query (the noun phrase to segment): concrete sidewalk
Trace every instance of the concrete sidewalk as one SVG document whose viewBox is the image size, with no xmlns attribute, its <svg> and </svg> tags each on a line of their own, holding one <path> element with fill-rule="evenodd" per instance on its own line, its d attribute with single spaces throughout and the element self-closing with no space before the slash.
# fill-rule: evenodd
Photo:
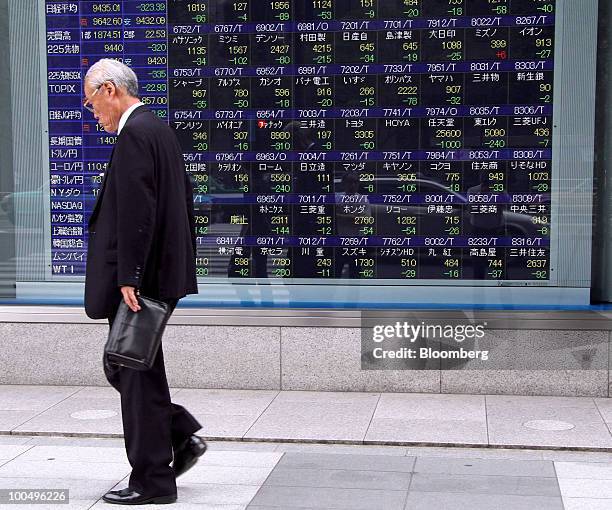
<svg viewBox="0 0 612 510">
<path fill-rule="evenodd" d="M 270 510 L 274 509 L 419 510 L 612 510 L 612 400 L 562 397 L 523 397 L 420 394 L 337 393 L 172 389 L 173 401 L 187 406 L 204 425 L 200 435 L 218 440 L 209 441 L 209 450 L 195 467 L 178 479 L 178 502 L 168 508 L 179 510 Z M 64 386 L 0 386 L 0 489 L 69 489 L 69 505 L 0 505 L 12 509 L 85 509 L 113 508 L 99 498 L 110 489 L 126 487 L 130 471 L 123 443 L 118 393 L 112 388 Z M 416 444 L 455 445 L 460 447 L 420 446 Z M 141 507 L 160 509 L 156 504 Z"/>
<path fill-rule="evenodd" d="M 571 452 L 558 450 L 449 448 L 254 442 L 209 442 L 209 450 L 191 470 L 177 480 L 178 501 L 167 508 L 174 510 L 289 510 L 301 509 L 336 510 L 612 510 L 612 453 Z M 116 509 L 100 499 L 106 491 L 126 487 L 130 471 L 122 439 L 43 436 L 0 436 L 0 489 L 69 489 L 69 505 L 0 505 L 8 509 L 59 510 Z M 159 505 L 142 505 L 142 509 L 159 510 Z"/>
<path fill-rule="evenodd" d="M 203 425 L 200 434 L 207 439 L 243 441 L 288 441 L 355 444 L 461 446 L 524 448 L 555 448 L 612 452 L 612 399 L 581 397 L 533 397 L 490 395 L 413 394 L 235 390 L 171 389 L 172 400 L 187 407 Z M 122 437 L 119 394 L 111 387 L 47 386 L 2 385 L 0 389 L 0 434 Z"/>
</svg>

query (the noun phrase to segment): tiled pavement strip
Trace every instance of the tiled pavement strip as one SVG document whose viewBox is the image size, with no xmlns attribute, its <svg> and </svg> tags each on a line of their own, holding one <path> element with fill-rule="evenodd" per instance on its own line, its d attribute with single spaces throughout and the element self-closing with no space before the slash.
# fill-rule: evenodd
<svg viewBox="0 0 612 510">
<path fill-rule="evenodd" d="M 186 405 L 202 423 L 201 435 L 211 438 L 209 450 L 197 465 L 178 479 L 179 500 L 168 509 L 263 510 L 269 509 L 476 510 L 612 510 L 612 399 L 416 394 L 341 393 L 173 389 L 173 401 Z M 114 508 L 99 499 L 108 489 L 125 487 L 130 471 L 123 444 L 118 395 L 113 388 L 66 386 L 0 386 L 0 488 L 69 488 L 70 505 L 0 505 L 8 509 L 93 509 Z M 161 508 L 157 505 L 144 505 L 139 508 Z M 421 442 L 438 446 L 415 446 Z"/>
</svg>

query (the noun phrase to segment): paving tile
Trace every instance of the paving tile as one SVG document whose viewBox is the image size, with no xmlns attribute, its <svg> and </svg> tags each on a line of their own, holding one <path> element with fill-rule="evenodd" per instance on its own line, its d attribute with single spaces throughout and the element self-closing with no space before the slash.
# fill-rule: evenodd
<svg viewBox="0 0 612 510">
<path fill-rule="evenodd" d="M 577 462 L 597 462 L 612 463 L 612 452 L 600 452 L 578 451 L 554 450 L 541 450 L 542 458 L 546 460 Z"/>
<path fill-rule="evenodd" d="M 513 397 L 496 395 L 487 397 L 487 413 L 490 443 L 495 444 L 529 446 L 594 447 L 612 447 L 612 437 L 593 399 L 573 397 Z M 542 420 L 568 423 L 569 430 L 538 430 L 526 427 L 525 423 Z"/>
<path fill-rule="evenodd" d="M 179 479 L 179 501 L 171 508 L 177 509 L 262 510 L 273 508 L 362 509 L 383 509 L 404 508 L 411 471 L 415 469 L 406 510 L 483 509 L 561 510 L 561 493 L 569 510 L 612 510 L 612 452 L 527 450 L 507 448 L 428 448 L 422 447 L 227 441 L 209 441 L 210 449 L 197 465 Z M 256 391 L 244 391 L 232 400 L 234 391 L 175 389 L 177 398 L 184 391 L 194 404 L 183 402 L 192 411 L 198 408 L 198 393 L 204 391 L 208 402 L 194 413 L 205 427 L 198 434 L 224 430 L 238 438 L 256 431 L 259 424 L 271 439 L 308 440 L 370 441 L 443 442 L 450 439 L 457 444 L 487 444 L 483 419 L 470 420 L 464 406 L 473 406 L 472 418 L 482 411 L 481 396 L 460 396 L 455 406 L 452 395 L 431 399 L 432 395 L 382 395 L 370 393 L 265 392 L 274 395 L 257 402 Z M 122 438 L 0 435 L 0 488 L 15 481 L 37 482 L 29 487 L 75 487 L 70 508 L 109 508 L 107 504 L 97 500 L 120 479 L 125 487 L 129 470 Z M 606 416 L 607 400 L 566 397 L 525 397 L 487 396 L 492 441 L 510 440 L 509 445 L 592 446 L 609 445 L 610 434 L 601 416 Z M 122 434 L 119 408 L 108 407 L 120 401 L 114 388 L 88 387 L 43 411 L 23 410 L 5 411 L 19 417 L 19 413 L 40 414 L 30 421 L 43 426 L 39 431 L 18 427 L 23 433 L 98 433 L 97 427 L 110 419 L 84 420 L 69 417 L 74 411 L 117 409 L 118 435 Z M 538 431 L 522 427 L 523 422 L 536 419 L 574 420 L 576 427 L 569 431 Z M 88 422 L 93 432 L 84 432 L 71 422 Z M 231 400 L 227 409 L 222 406 L 225 396 Z M 443 414 L 444 403 L 448 403 L 448 414 Z M 45 505 L 36 505 L 32 510 L 41 510 Z M 144 505 L 155 510 L 159 505 Z M 405 403 L 412 398 L 412 408 Z"/>
<path fill-rule="evenodd" d="M 418 492 L 410 491 L 405 509 L 410 510 L 564 510 L 562 501 L 560 497 L 529 496 L 484 494 L 462 494 L 454 493 Z"/>
<path fill-rule="evenodd" d="M 199 436 L 214 438 L 242 438 L 249 429 L 278 393 L 277 391 L 236 390 L 208 389 L 181 389 L 173 396 L 173 401 L 187 408 L 202 425 L 202 429 L 197 432 Z"/>
<path fill-rule="evenodd" d="M 278 510 L 283 507 L 276 506 L 272 506 L 264 505 L 266 506 L 258 505 L 249 505 L 246 510 Z M 315 508 L 313 507 L 300 507 L 299 506 L 300 510 L 312 510 Z M 316 510 L 332 510 L 328 508 L 330 507 L 317 507 Z"/>
<path fill-rule="evenodd" d="M 261 414 L 275 397 L 278 393 L 277 391 L 253 390 L 196 389 L 195 389 L 180 389 L 175 395 L 173 401 L 178 404 L 185 406 L 190 412 L 194 411 L 202 414 L 223 415 L 229 415 L 234 416 L 238 415 L 257 416 Z"/>
<path fill-rule="evenodd" d="M 490 445 L 515 445 L 520 446 L 597 448 L 612 448 L 612 437 L 604 422 L 597 423 L 581 422 L 578 417 L 573 418 L 574 428 L 570 430 L 550 431 L 535 430 L 524 426 L 527 421 L 544 419 L 535 414 L 531 416 L 499 418 L 490 417 L 488 423 Z M 561 421 L 570 421 L 566 419 Z"/>
<path fill-rule="evenodd" d="M 364 510 L 403 510 L 407 492 L 399 491 L 366 490 L 360 489 L 316 488 L 290 487 L 279 487 L 263 486 L 249 505 L 249 510 L 259 505 L 287 509 L 294 508 Z"/>
<path fill-rule="evenodd" d="M 534 407 L 527 408 L 505 408 L 494 411 L 489 410 L 487 414 L 489 421 L 518 420 L 522 422 L 533 420 L 549 420 L 569 422 L 574 425 L 578 423 L 601 424 L 605 423 L 595 406 L 588 408 L 583 408 L 561 407 L 557 408 L 547 407 Z"/>
<path fill-rule="evenodd" d="M 209 452 L 216 451 L 269 451 L 267 452 L 277 451 L 278 447 L 278 443 L 274 442 L 264 442 L 242 441 L 219 441 L 209 440 L 211 441 L 206 441 L 208 450 Z"/>
<path fill-rule="evenodd" d="M 131 471 L 131 467 L 126 463 L 73 461 L 50 460 L 38 461 L 23 461 L 19 459 L 15 459 L 5 464 L 0 467 L 0 478 L 47 478 L 82 479 L 115 480 L 124 476 Z"/>
<path fill-rule="evenodd" d="M 275 399 L 275 403 L 298 402 L 303 402 L 326 403 L 330 404 L 361 403 L 376 404 L 381 395 L 380 393 L 358 392 L 331 392 L 325 391 L 321 392 L 313 391 L 280 391 Z"/>
<path fill-rule="evenodd" d="M 20 461 L 44 461 L 52 458 L 62 462 L 72 461 L 77 462 L 83 462 L 100 463 L 104 462 L 129 464 L 124 448 L 108 447 L 70 446 L 35 445 L 31 447 L 23 454 L 19 458 Z"/>
<path fill-rule="evenodd" d="M 259 505 L 249 505 L 246 510 L 280 510 L 278 509 L 282 507 L 277 506 Z M 300 507 L 299 506 L 300 510 L 311 510 L 315 507 Z M 330 510 L 328 506 L 327 508 L 321 507 L 317 507 L 317 509 L 315 510 Z"/>
<path fill-rule="evenodd" d="M 0 434 L 0 445 L 13 445 L 29 443 L 33 438 L 33 436 L 21 435 L 4 435 Z"/>
<path fill-rule="evenodd" d="M 350 489 L 408 490 L 411 478 L 411 473 L 386 471 L 382 472 L 372 470 L 366 471 L 351 469 L 307 469 L 301 468 L 297 469 L 280 466 L 273 470 L 265 482 L 265 486 L 304 487 L 328 487 Z"/>
<path fill-rule="evenodd" d="M 302 443 L 277 443 L 277 451 L 284 452 L 301 452 L 318 453 L 339 454 L 370 455 L 382 455 L 405 456 L 407 453 L 407 447 L 399 446 L 394 446 L 356 445 L 326 444 Z"/>
<path fill-rule="evenodd" d="M 55 436 L 39 435 L 41 436 L 33 436 L 28 444 L 46 446 L 79 446 L 94 447 L 117 448 L 125 449 L 125 442 L 123 437 L 85 437 Z"/>
<path fill-rule="evenodd" d="M 43 411 L 54 405 L 80 390 L 81 386 L 57 386 L 35 385 L 0 385 L 0 410 L 25 411 Z"/>
<path fill-rule="evenodd" d="M 452 492 L 474 494 L 478 493 L 535 496 L 547 496 L 554 497 L 559 496 L 559 488 L 555 478 L 536 477 L 481 476 L 473 475 L 456 475 L 444 474 L 414 473 L 410 490 L 418 492 Z"/>
<path fill-rule="evenodd" d="M 368 455 L 313 453 L 286 453 L 277 465 L 277 470 L 286 468 L 295 469 L 344 470 L 354 470 L 388 472 L 400 472 L 409 473 L 413 470 L 415 459 L 411 457 Z"/>
<path fill-rule="evenodd" d="M 566 510 L 612 510 L 612 499 L 603 499 L 581 498 L 564 498 L 563 501 Z"/>
<path fill-rule="evenodd" d="M 371 423 L 366 434 L 365 441 L 382 442 L 425 443 L 442 443 L 453 444 L 484 445 L 488 444 L 486 421 L 452 420 L 417 419 L 413 420 L 381 419 L 374 418 Z"/>
<path fill-rule="evenodd" d="M 612 398 L 597 398 L 593 400 L 602 415 L 604 420 L 608 423 L 612 424 Z"/>
<path fill-rule="evenodd" d="M 196 433 L 200 436 L 207 438 L 232 438 L 241 439 L 247 432 L 255 422 L 258 416 L 252 415 L 220 415 L 203 413 L 193 409 L 188 410 L 198 421 L 203 427 Z"/>
<path fill-rule="evenodd" d="M 555 478 L 555 470 L 552 461 L 497 459 L 440 459 L 421 457 L 416 459 L 415 473 L 430 473 L 460 475 L 519 476 L 550 477 Z"/>
<path fill-rule="evenodd" d="M 95 504 L 97 500 L 79 500 L 71 498 L 67 504 L 64 503 L 60 504 L 56 503 L 44 504 L 43 503 L 37 504 L 10 504 L 10 510 L 56 510 L 60 509 L 65 510 L 87 510 Z"/>
<path fill-rule="evenodd" d="M 36 416 L 42 411 L 34 410 L 0 410 L 0 433 L 4 434 L 8 434 L 23 424 Z"/>
<path fill-rule="evenodd" d="M 455 395 L 433 394 L 387 394 L 381 396 L 373 419 L 420 420 L 436 420 L 453 421 L 457 420 L 486 421 L 485 397 L 480 395 Z"/>
<path fill-rule="evenodd" d="M 582 479 L 580 478 L 599 480 L 612 480 L 612 464 L 581 462 L 555 462 L 554 464 L 558 478 L 563 478 Z"/>
<path fill-rule="evenodd" d="M 367 399 L 362 402 L 344 403 L 340 404 L 313 402 L 273 402 L 270 406 L 254 424 L 244 436 L 250 438 L 268 438 L 283 439 L 361 441 L 364 437 L 372 416 L 376 403 L 373 399 Z"/>
<path fill-rule="evenodd" d="M 537 450 L 513 448 L 481 448 L 459 447 L 406 447 L 408 455 L 419 457 L 436 457 L 470 459 L 503 459 L 526 460 L 542 460 L 542 450 Z"/>
<path fill-rule="evenodd" d="M 176 502 L 172 504 L 170 508 L 173 510 L 246 510 L 246 505 L 220 505 L 214 504 L 192 503 L 186 503 L 181 501 L 180 493 Z M 91 507 L 92 510 L 109 510 L 110 505 L 102 500 Z M 138 505 L 138 510 L 160 510 L 160 505 L 156 504 L 150 505 Z M 53 510 L 62 510 L 57 508 Z"/>
<path fill-rule="evenodd" d="M 504 409 L 515 409 L 520 412 L 521 408 L 527 410 L 533 408 L 573 408 L 592 409 L 594 405 L 593 399 L 588 397 L 539 396 L 498 395 L 486 395 L 487 412 L 490 413 L 491 411 L 498 412 Z"/>
<path fill-rule="evenodd" d="M 113 387 L 109 385 L 107 386 L 88 386 L 82 387 L 72 396 L 75 398 L 120 398 L 120 393 Z"/>
<path fill-rule="evenodd" d="M 92 387 L 83 388 L 46 410 L 36 414 L 34 417 L 30 416 L 14 429 L 19 432 L 38 432 L 62 434 L 105 434 L 123 436 L 123 426 L 121 420 L 121 403 L 119 393 L 112 387 Z M 96 414 L 103 417 L 94 419 Z M 87 417 L 88 411 L 92 418 Z M 86 419 L 79 419 L 79 412 L 81 417 Z M 75 416 L 70 416 L 76 412 Z"/>
<path fill-rule="evenodd" d="M 248 505 L 257 492 L 259 486 L 255 485 L 205 484 L 183 484 L 182 477 L 177 480 L 178 498 L 178 503 L 217 505 Z"/>
<path fill-rule="evenodd" d="M 108 434 L 123 435 L 123 430 L 121 418 L 120 402 L 119 398 L 98 398 L 74 397 L 68 398 L 19 426 L 15 430 L 20 432 L 29 433 L 44 432 L 50 434 L 72 434 L 76 433 L 95 434 Z M 93 416 L 99 414 L 106 417 L 95 419 L 80 419 L 75 416 L 89 413 Z"/>
<path fill-rule="evenodd" d="M 559 478 L 559 485 L 563 498 L 583 498 L 606 499 L 610 499 L 612 502 L 612 483 L 608 480 L 581 479 Z"/>
<path fill-rule="evenodd" d="M 258 486 L 262 485 L 270 473 L 273 468 L 251 467 L 215 466 L 209 466 L 204 463 L 204 456 L 201 461 L 179 478 L 182 484 L 214 484 L 237 485 L 254 485 Z"/>
<path fill-rule="evenodd" d="M 567 421 L 573 423 L 577 421 L 584 423 L 602 423 L 603 421 L 601 413 L 592 398 L 576 397 L 521 397 L 501 395 L 486 395 L 486 408 L 488 420 L 520 419 L 524 421 L 531 420 L 554 420 Z"/>
<path fill-rule="evenodd" d="M 281 452 L 259 452 L 237 451 L 207 451 L 204 456 L 200 458 L 200 465 L 213 466 L 240 467 L 259 467 L 272 468 L 276 465 L 283 455 Z"/>
<path fill-rule="evenodd" d="M 113 487 L 113 481 L 102 479 L 83 478 L 79 479 L 75 478 L 71 479 L 42 476 L 38 477 L 6 477 L 2 476 L 0 479 L 0 488 L 5 489 L 38 489 L 42 488 L 47 489 L 69 489 L 69 500 L 93 500 L 92 502 L 100 498 L 109 490 Z M 65 508 L 64 505 L 54 505 L 55 510 Z M 10 508 L 14 508 L 11 504 Z M 35 508 L 39 508 L 37 504 Z"/>
<path fill-rule="evenodd" d="M 24 444 L 4 445 L 0 444 L 0 461 L 4 461 L 9 460 L 21 455 L 28 450 L 32 448 L 32 445 L 28 444 Z"/>
</svg>

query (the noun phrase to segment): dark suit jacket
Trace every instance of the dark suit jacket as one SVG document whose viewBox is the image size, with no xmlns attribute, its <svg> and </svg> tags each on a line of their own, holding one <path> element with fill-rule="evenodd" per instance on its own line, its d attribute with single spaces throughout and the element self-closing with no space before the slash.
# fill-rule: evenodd
<svg viewBox="0 0 612 510">
<path fill-rule="evenodd" d="M 131 113 L 118 138 L 90 219 L 85 291 L 85 309 L 88 316 L 95 319 L 106 318 L 113 314 L 122 298 L 120 286 L 137 287 L 142 295 L 159 299 L 177 299 L 197 292 L 195 260 L 195 230 L 193 206 L 193 191 L 190 180 L 186 172 L 181 147 L 172 129 L 144 106 L 140 106 Z"/>
</svg>

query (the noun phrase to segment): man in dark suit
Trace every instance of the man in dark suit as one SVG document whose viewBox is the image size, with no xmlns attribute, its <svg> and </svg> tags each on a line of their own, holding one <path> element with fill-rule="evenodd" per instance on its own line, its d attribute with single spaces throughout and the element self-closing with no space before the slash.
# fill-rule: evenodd
<svg viewBox="0 0 612 510">
<path fill-rule="evenodd" d="M 85 107 L 91 111 L 105 131 L 118 135 L 90 220 L 85 291 L 85 308 L 88 316 L 95 319 L 107 318 L 111 326 L 122 299 L 134 313 L 140 310 L 138 294 L 167 302 L 172 311 L 181 297 L 198 292 L 195 270 L 195 238 L 192 188 L 184 166 L 182 151 L 174 132 L 138 100 L 138 79 L 130 68 L 116 60 L 102 59 L 89 69 L 84 81 Z M 194 433 L 202 427 L 187 410 L 171 401 L 164 366 L 163 352 L 160 345 L 153 367 L 144 372 L 104 362 L 105 374 L 111 385 L 120 392 L 125 444 L 132 470 L 127 488 L 107 493 L 103 498 L 106 502 L 124 504 L 169 503 L 176 501 L 176 477 L 191 467 L 207 447 Z"/>
</svg>

